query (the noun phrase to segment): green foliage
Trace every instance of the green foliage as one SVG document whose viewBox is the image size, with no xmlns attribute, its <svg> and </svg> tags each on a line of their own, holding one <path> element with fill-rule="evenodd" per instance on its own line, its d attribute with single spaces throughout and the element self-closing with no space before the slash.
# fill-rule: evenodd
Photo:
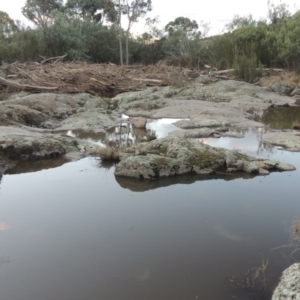
<svg viewBox="0 0 300 300">
<path fill-rule="evenodd" d="M 194 19 L 193 21 L 188 18 L 184 17 L 179 17 L 174 20 L 175 21 L 170 22 L 165 26 L 165 30 L 169 33 L 170 36 L 175 35 L 178 31 L 186 33 L 186 36 L 189 38 L 195 37 L 197 35 L 199 26 L 198 25 L 196 21 Z"/>
<path fill-rule="evenodd" d="M 14 21 L 10 18 L 8 14 L 2 11 L 0 11 L 0 40 L 7 39 L 8 39 L 14 34 L 17 32 L 18 32 L 18 28 Z"/>
<path fill-rule="evenodd" d="M 63 0 L 26 0 L 25 6 L 23 8 L 22 6 L 22 11 L 23 15 L 35 24 L 44 28 L 49 23 L 50 17 L 53 11 L 61 9 L 63 5 Z"/>
<path fill-rule="evenodd" d="M 16 23 L 5 13 L 0 11 L 0 60 L 10 62 L 17 61 L 36 60 L 41 56 L 55 56 L 68 54 L 67 59 L 79 59 L 102 63 L 109 62 L 118 63 L 118 56 L 123 53 L 122 48 L 126 42 L 126 62 L 150 64 L 155 64 L 161 59 L 172 65 L 195 68 L 208 64 L 219 69 L 234 68 L 241 79 L 251 82 L 257 77 L 262 66 L 267 67 L 285 67 L 300 71 L 300 11 L 292 14 L 286 4 L 282 3 L 275 5 L 269 2 L 268 19 L 257 21 L 253 19 L 251 15 L 243 17 L 236 15 L 226 28 L 228 32 L 216 37 L 205 38 L 209 28 L 209 24 L 199 23 L 184 17 L 178 17 L 163 28 L 159 27 L 157 18 L 147 20 L 146 31 L 138 38 L 131 35 L 131 27 L 152 8 L 152 0 L 66 0 L 26 0 L 22 13 L 37 26 L 33 28 L 21 28 L 20 24 Z M 123 31 L 120 25 L 121 16 L 126 16 L 128 25 Z M 105 26 L 99 21 L 100 17 L 112 22 Z M 101 15 L 94 16 L 97 9 L 102 9 Z"/>
<path fill-rule="evenodd" d="M 116 21 L 117 13 L 113 1 L 109 0 L 67 0 L 65 7 L 70 11 L 73 15 L 83 17 L 81 18 L 87 19 L 98 22 L 104 20 L 103 16 L 104 17 L 109 21 L 113 22 Z M 95 14 L 99 10 L 103 10 L 103 12 Z"/>
<path fill-rule="evenodd" d="M 44 44 L 42 41 L 41 36 L 42 35 L 40 31 L 31 29 L 26 29 L 28 30 L 21 30 L 15 35 L 14 39 L 15 43 L 19 49 L 22 49 L 19 56 L 14 58 L 13 60 L 26 61 L 30 60 L 35 61 L 39 58 L 39 55 L 43 55 L 45 53 Z"/>
<path fill-rule="evenodd" d="M 256 54 L 252 54 L 251 56 L 242 55 L 238 56 L 235 58 L 233 68 L 234 66 L 234 73 L 238 78 L 248 82 L 253 83 L 258 77 L 262 75 L 262 69 L 257 60 Z"/>
</svg>

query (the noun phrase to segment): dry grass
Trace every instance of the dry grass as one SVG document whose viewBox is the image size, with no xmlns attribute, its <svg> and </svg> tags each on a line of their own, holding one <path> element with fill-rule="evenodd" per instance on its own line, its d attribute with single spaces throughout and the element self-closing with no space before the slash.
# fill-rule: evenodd
<svg viewBox="0 0 300 300">
<path fill-rule="evenodd" d="M 119 161 L 120 159 L 120 149 L 118 149 L 113 147 L 109 147 L 107 146 L 108 147 L 99 148 L 96 152 L 96 153 L 94 154 L 99 155 L 103 162 L 104 161 Z"/>
<path fill-rule="evenodd" d="M 292 259 L 296 262 L 298 262 L 298 261 L 294 256 L 300 249 L 300 219 L 295 219 L 292 223 L 289 229 L 290 240 L 289 244 L 280 246 L 272 249 L 270 250 L 276 250 L 281 248 L 285 248 L 287 247 L 292 249 L 292 251 L 290 255 Z"/>
<path fill-rule="evenodd" d="M 266 272 L 268 264 L 268 260 L 265 260 L 262 254 L 261 255 L 262 259 L 261 264 L 259 267 L 255 267 L 248 270 L 244 275 L 243 279 L 239 279 L 234 276 L 233 277 L 228 279 L 230 283 L 234 284 L 237 288 L 248 289 L 264 293 L 267 290 L 268 286 L 266 276 Z"/>
<path fill-rule="evenodd" d="M 283 72 L 277 75 L 272 75 L 264 78 L 260 81 L 260 85 L 263 86 L 269 86 L 273 83 L 279 83 L 290 86 L 296 87 L 300 87 L 300 77 L 297 73 L 293 72 L 289 72 L 285 71 L 287 72 Z"/>
<path fill-rule="evenodd" d="M 123 92 L 142 90 L 151 86 L 167 86 L 169 76 L 174 85 L 182 85 L 186 82 L 189 82 L 199 75 L 199 72 L 194 72 L 193 70 L 163 65 L 127 65 L 121 66 L 113 64 L 96 64 L 78 61 L 66 63 L 62 62 L 39 65 L 32 62 L 13 64 L 8 64 L 0 68 L 8 75 L 12 75 L 21 84 L 33 86 L 58 87 L 55 93 L 86 93 L 108 97 L 112 97 Z M 179 77 L 174 79 L 174 74 L 178 73 Z M 0 90 L 0 93 L 5 92 Z"/>
<path fill-rule="evenodd" d="M 139 155 L 147 155 L 148 150 L 146 144 L 142 143 L 140 145 L 139 143 L 136 147 L 136 154 Z"/>
<path fill-rule="evenodd" d="M 176 70 L 173 70 L 168 76 L 167 81 L 168 85 L 169 85 L 176 88 L 182 88 L 186 86 L 187 85 L 187 81 L 185 79 L 184 75 Z"/>
<path fill-rule="evenodd" d="M 293 255 L 300 250 L 300 219 L 297 219 L 293 221 L 290 227 L 289 234 L 290 232 L 290 243 L 292 248 L 294 248 L 294 249 L 291 254 L 291 257 L 296 261 L 297 261 L 294 257 Z"/>
</svg>

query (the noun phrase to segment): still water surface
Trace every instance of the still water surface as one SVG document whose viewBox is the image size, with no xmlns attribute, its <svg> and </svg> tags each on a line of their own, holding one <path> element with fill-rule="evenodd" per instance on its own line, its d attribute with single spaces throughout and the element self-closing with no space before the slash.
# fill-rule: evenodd
<svg viewBox="0 0 300 300">
<path fill-rule="evenodd" d="M 60 159 L 32 164 L 24 163 L 4 175 L 0 184 L 0 291 L 2 300 L 110 300 L 133 299 L 145 300 L 248 299 L 270 299 L 270 293 L 283 269 L 293 263 L 289 247 L 271 251 L 272 248 L 289 243 L 288 229 L 293 219 L 300 216 L 299 189 L 300 153 L 292 153 L 276 149 L 258 142 L 261 132 L 246 132 L 245 139 L 207 139 L 202 141 L 215 146 L 236 149 L 261 157 L 268 157 L 294 164 L 298 170 L 251 178 L 186 176 L 154 181 L 143 181 L 114 178 L 114 167 L 100 167 L 101 162 L 93 158 L 86 158 L 76 162 L 66 162 Z M 234 276 L 239 282 L 248 270 L 261 264 L 262 256 L 269 261 L 266 274 L 269 284 L 267 292 L 263 295 L 252 289 L 237 289 L 237 284 L 230 284 L 228 279 Z M 258 280 L 253 288 L 261 287 Z"/>
</svg>

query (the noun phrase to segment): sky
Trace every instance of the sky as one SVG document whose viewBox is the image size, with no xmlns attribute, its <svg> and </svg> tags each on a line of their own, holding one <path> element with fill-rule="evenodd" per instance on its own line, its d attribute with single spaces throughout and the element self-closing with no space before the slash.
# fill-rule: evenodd
<svg viewBox="0 0 300 300">
<path fill-rule="evenodd" d="M 152 0 L 153 11 L 148 16 L 152 17 L 159 16 L 161 28 L 169 22 L 180 16 L 187 17 L 199 23 L 202 21 L 206 23 L 210 23 L 211 29 L 209 33 L 212 35 L 221 33 L 225 25 L 231 21 L 235 15 L 246 16 L 250 14 L 256 19 L 266 18 L 268 10 L 267 0 L 252 0 L 248 1 L 242 0 L 208 0 L 204 1 L 196 0 L 186 0 L 182 1 L 166 0 Z M 4 11 L 8 13 L 12 19 L 18 19 L 28 24 L 30 24 L 21 12 L 21 7 L 24 6 L 25 0 L 0 0 L 0 11 Z M 298 4 L 296 4 L 297 0 L 284 0 L 283 2 L 288 4 L 291 12 L 300 9 Z M 143 20 L 139 24 L 135 24 L 132 31 L 141 33 L 145 31 Z M 273 0 L 272 3 L 276 4 L 280 3 L 280 0 Z"/>
</svg>

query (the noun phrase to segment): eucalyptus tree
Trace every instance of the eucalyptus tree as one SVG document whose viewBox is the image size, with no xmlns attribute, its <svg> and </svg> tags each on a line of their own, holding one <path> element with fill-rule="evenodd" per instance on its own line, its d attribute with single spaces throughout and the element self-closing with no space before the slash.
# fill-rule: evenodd
<svg viewBox="0 0 300 300">
<path fill-rule="evenodd" d="M 189 18 L 185 17 L 178 17 L 173 21 L 169 22 L 165 27 L 165 29 L 168 33 L 171 37 L 171 35 L 175 35 L 180 31 L 186 34 L 187 38 L 191 38 L 195 37 L 198 33 L 198 29 L 199 27 L 196 21 L 194 20 L 190 20 Z"/>
<path fill-rule="evenodd" d="M 128 39 L 129 41 L 130 32 L 134 23 L 138 22 L 140 18 L 145 17 L 148 12 L 152 10 L 152 0 L 131 0 L 133 1 L 125 0 L 114 0 L 115 5 L 117 9 L 118 15 L 117 22 L 120 29 L 119 41 L 120 45 L 120 61 L 123 65 L 122 50 L 122 33 L 121 26 L 122 28 L 121 17 L 123 15 L 125 15 L 127 19 L 125 30 L 126 64 L 129 65 L 129 46 Z"/>
<path fill-rule="evenodd" d="M 64 6 L 63 5 L 63 0 L 26 0 L 24 7 L 22 7 L 22 14 L 28 19 L 33 22 L 36 26 L 42 30 L 43 36 L 46 44 L 48 48 L 52 55 L 55 55 L 55 50 L 52 43 L 50 33 L 50 28 L 53 23 L 52 15 L 55 10 L 62 10 Z"/>
<path fill-rule="evenodd" d="M 11 37 L 17 32 L 18 32 L 18 27 L 15 23 L 13 19 L 11 19 L 9 15 L 6 12 L 0 11 L 0 39 L 7 39 Z"/>
<path fill-rule="evenodd" d="M 89 19 L 93 21 L 99 22 L 105 20 L 105 19 L 110 22 L 116 22 L 117 15 L 114 3 L 112 0 L 67 0 L 65 7 L 70 10 L 73 14 L 77 15 L 84 19 Z"/>
</svg>

